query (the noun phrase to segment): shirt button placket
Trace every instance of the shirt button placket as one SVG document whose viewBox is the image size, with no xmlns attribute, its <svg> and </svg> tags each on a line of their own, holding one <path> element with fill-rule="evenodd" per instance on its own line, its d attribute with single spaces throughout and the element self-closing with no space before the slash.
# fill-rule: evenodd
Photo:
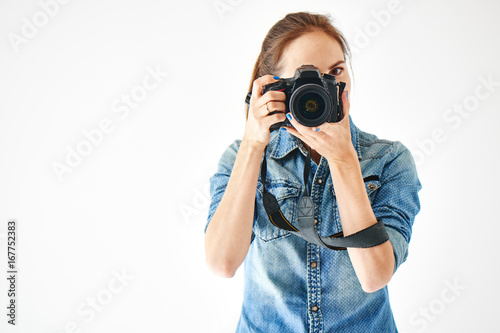
<svg viewBox="0 0 500 333">
<path fill-rule="evenodd" d="M 319 311 L 321 292 L 321 288 L 320 273 L 319 260 L 320 246 L 310 243 L 308 245 L 308 294 L 308 302 L 310 318 L 310 332 L 318 333 L 322 332 L 321 321 L 322 323 L 322 316 L 320 310 Z"/>
<path fill-rule="evenodd" d="M 310 328 L 310 332 L 318 333 L 322 333 L 322 315 L 320 310 L 321 292 L 320 265 L 319 267 L 320 253 L 320 247 L 317 245 L 309 243 L 308 246 L 308 274 L 308 290 L 310 294 L 308 298 L 309 298 Z M 317 217 L 320 213 L 318 209 L 320 206 L 323 180 L 321 177 L 325 165 L 320 164 L 316 172 L 319 177 L 315 179 L 311 189 L 311 195 L 313 199 L 316 209 L 315 213 Z M 318 218 L 315 218 L 314 223 L 318 226 Z"/>
<path fill-rule="evenodd" d="M 311 318 L 311 332 L 317 333 L 322 332 L 322 315 L 320 309 L 319 310 L 321 299 L 321 281 L 320 268 L 318 264 L 319 262 L 320 247 L 318 245 L 310 244 L 311 254 L 309 257 L 309 263 L 311 294 L 309 306 Z M 320 207 L 323 179 L 319 176 L 314 183 L 311 192 L 316 210 Z M 321 163 L 317 171 L 317 175 L 321 175 L 322 168 Z M 318 227 L 318 218 L 314 218 L 314 224 Z M 320 214 L 319 210 L 314 213 Z"/>
</svg>

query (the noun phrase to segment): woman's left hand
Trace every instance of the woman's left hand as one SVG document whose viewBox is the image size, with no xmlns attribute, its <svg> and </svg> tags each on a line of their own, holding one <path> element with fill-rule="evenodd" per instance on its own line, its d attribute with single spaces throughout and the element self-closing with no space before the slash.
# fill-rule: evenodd
<svg viewBox="0 0 500 333">
<path fill-rule="evenodd" d="M 301 125 L 292 117 L 291 113 L 287 113 L 287 116 L 294 127 L 283 127 L 291 134 L 300 139 L 313 149 L 326 158 L 330 164 L 334 163 L 341 164 L 347 162 L 353 157 L 357 158 L 357 154 L 353 146 L 351 139 L 349 116 L 350 103 L 348 99 L 348 92 L 344 91 L 342 95 L 343 109 L 344 116 L 341 121 L 334 123 L 330 123 L 326 122 L 317 127 L 309 127 Z"/>
</svg>

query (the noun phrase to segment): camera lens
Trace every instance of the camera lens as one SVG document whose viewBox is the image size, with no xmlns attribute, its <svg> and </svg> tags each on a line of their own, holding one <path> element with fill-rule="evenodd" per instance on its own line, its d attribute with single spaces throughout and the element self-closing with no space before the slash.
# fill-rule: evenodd
<svg viewBox="0 0 500 333">
<path fill-rule="evenodd" d="M 331 112 L 333 103 L 329 94 L 320 84 L 305 84 L 295 90 L 290 99 L 290 110 L 292 114 L 298 122 L 305 126 L 311 127 L 320 125 L 328 119 Z"/>
<path fill-rule="evenodd" d="M 323 112 L 325 107 L 325 103 L 322 97 L 315 93 L 307 93 L 300 97 L 298 101 L 298 107 L 300 112 L 305 118 L 312 119 L 318 118 L 318 115 Z"/>
</svg>

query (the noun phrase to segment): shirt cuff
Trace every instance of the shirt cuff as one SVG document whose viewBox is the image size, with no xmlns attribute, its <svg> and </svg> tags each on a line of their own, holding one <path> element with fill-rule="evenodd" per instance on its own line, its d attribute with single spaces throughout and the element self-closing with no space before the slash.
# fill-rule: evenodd
<svg viewBox="0 0 500 333">
<path fill-rule="evenodd" d="M 389 236 L 389 240 L 393 248 L 395 259 L 394 272 L 396 272 L 397 268 L 405 261 L 408 255 L 408 243 L 402 234 L 398 231 L 392 227 L 386 226 L 386 230 Z"/>
</svg>

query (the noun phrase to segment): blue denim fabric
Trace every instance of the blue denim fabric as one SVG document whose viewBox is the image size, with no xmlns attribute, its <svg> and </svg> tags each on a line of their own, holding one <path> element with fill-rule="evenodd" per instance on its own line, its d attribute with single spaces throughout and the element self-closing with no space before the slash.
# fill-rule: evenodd
<svg viewBox="0 0 500 333">
<path fill-rule="evenodd" d="M 365 293 L 362 289 L 346 251 L 335 251 L 309 243 L 303 239 L 271 224 L 262 204 L 262 183 L 260 177 L 257 184 L 252 241 L 244 263 L 244 298 L 237 332 L 385 332 L 397 332 L 389 300 L 387 286 L 374 293 Z M 421 188 L 413 158 L 410 152 L 402 143 L 378 139 L 376 136 L 357 129 L 350 118 L 351 136 L 353 145 L 357 151 L 363 177 L 378 176 L 379 180 L 365 180 L 366 189 L 375 216 L 384 223 L 394 250 L 395 262 L 394 272 L 406 259 L 414 219 L 420 208 L 418 192 Z M 267 150 L 267 178 L 266 189 L 276 197 L 284 215 L 297 228 L 296 206 L 303 193 L 303 173 L 306 156 L 306 150 L 300 140 L 283 131 L 273 131 Z M 318 233 L 324 237 L 342 231 L 334 188 L 327 160 L 322 157 L 318 165 L 311 160 L 310 190 L 315 206 Z M 211 204 L 209 210 L 207 227 L 225 191 L 238 150 L 241 141 L 237 140 L 222 155 L 216 172 L 210 179 Z"/>
</svg>

